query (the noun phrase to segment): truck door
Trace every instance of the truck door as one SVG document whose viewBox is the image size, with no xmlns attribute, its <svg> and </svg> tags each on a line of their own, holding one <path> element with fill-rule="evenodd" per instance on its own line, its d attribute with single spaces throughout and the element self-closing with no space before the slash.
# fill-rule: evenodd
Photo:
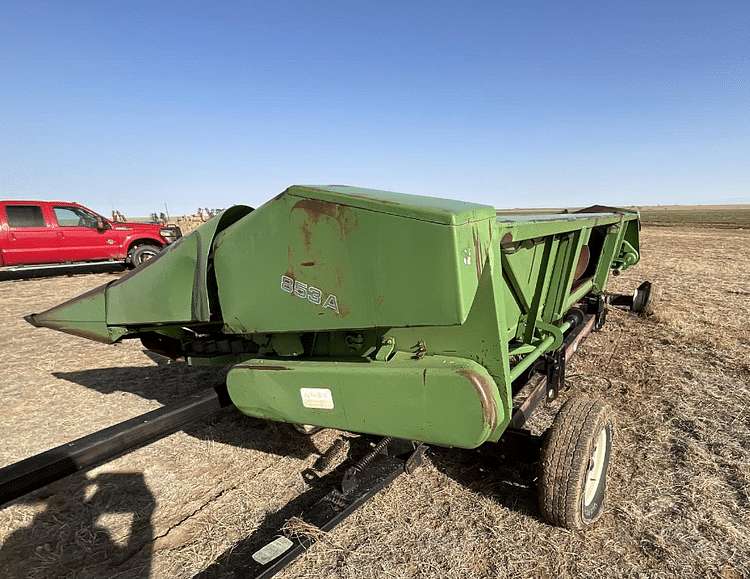
<svg viewBox="0 0 750 579">
<path fill-rule="evenodd" d="M 113 259 L 118 257 L 119 245 L 117 241 L 117 234 L 103 218 L 83 208 L 75 206 L 55 205 L 53 210 L 61 237 L 61 253 L 64 253 L 66 261 L 79 261 Z M 97 224 L 103 224 L 104 228 L 99 228 Z"/>
<path fill-rule="evenodd" d="M 27 203 L 17 205 L 5 204 L 5 214 L 7 230 L 4 226 L 2 233 L 3 249 L 3 257 L 5 265 L 33 264 L 53 262 L 58 260 L 57 251 L 57 234 L 54 228 L 46 223 L 41 206 Z"/>
</svg>

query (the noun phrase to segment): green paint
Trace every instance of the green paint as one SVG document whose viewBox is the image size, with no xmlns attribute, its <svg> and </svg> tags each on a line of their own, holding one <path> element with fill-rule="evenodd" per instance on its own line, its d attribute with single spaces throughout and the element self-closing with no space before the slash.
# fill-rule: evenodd
<svg viewBox="0 0 750 579">
<path fill-rule="evenodd" d="M 108 342 L 154 333 L 181 349 L 194 364 L 236 364 L 227 378 L 231 397 L 239 408 L 249 415 L 465 447 L 498 440 L 511 417 L 513 378 L 561 341 L 565 313 L 577 301 L 604 291 L 610 271 L 628 268 L 639 261 L 638 213 L 605 209 L 605 213 L 497 216 L 490 206 L 341 186 L 294 186 L 254 211 L 241 206 L 231 209 L 171 246 L 156 259 L 107 286 L 29 319 L 33 323 Z M 579 280 L 574 276 L 584 245 L 592 259 Z M 213 345 L 196 353 L 190 349 L 195 341 Z"/>
<path fill-rule="evenodd" d="M 230 396 L 240 410 L 253 416 L 288 422 L 319 425 L 351 431 L 384 435 L 391 434 L 396 424 L 400 437 L 450 446 L 473 448 L 485 442 L 496 427 L 499 402 L 497 393 L 478 392 L 475 384 L 495 385 L 486 370 L 474 362 L 454 357 L 424 357 L 418 360 L 402 353 L 385 363 L 368 359 L 348 360 L 253 360 L 234 366 L 227 379 Z"/>
</svg>

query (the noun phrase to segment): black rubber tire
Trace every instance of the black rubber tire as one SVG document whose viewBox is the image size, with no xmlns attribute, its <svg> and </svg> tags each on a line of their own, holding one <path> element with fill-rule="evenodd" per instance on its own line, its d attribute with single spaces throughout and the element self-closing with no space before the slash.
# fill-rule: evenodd
<svg viewBox="0 0 750 579">
<path fill-rule="evenodd" d="M 602 515 L 606 489 L 606 475 L 612 451 L 614 424 L 610 408 L 602 401 L 581 396 L 570 399 L 561 409 L 547 435 L 542 448 L 539 472 L 539 506 L 544 518 L 552 524 L 570 529 L 583 530 L 596 522 Z"/>
<path fill-rule="evenodd" d="M 137 267 L 157 255 L 162 249 L 153 245 L 144 244 L 136 247 L 130 252 L 130 262 L 133 267 Z"/>
<path fill-rule="evenodd" d="M 651 299 L 652 286 L 652 282 L 645 281 L 635 290 L 631 307 L 631 312 L 638 314 L 642 314 L 645 316 L 652 314 L 653 310 L 650 303 Z"/>
</svg>

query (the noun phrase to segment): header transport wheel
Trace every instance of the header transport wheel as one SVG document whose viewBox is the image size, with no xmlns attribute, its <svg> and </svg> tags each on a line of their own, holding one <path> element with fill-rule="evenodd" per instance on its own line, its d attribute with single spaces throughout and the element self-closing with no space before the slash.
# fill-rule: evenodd
<svg viewBox="0 0 750 579">
<path fill-rule="evenodd" d="M 580 396 L 571 398 L 558 413 L 551 428 L 548 432 L 541 452 L 539 482 L 539 504 L 543 517 L 552 524 L 571 529 L 583 530 L 600 519 L 605 496 L 607 470 L 611 454 L 614 427 L 611 410 L 604 402 Z"/>
</svg>

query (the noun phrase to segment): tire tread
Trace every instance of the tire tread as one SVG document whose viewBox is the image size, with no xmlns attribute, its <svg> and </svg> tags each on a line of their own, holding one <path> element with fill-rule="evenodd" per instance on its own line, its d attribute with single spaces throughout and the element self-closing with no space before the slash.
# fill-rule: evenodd
<svg viewBox="0 0 750 579">
<path fill-rule="evenodd" d="M 540 463 L 539 484 L 539 506 L 544 517 L 552 524 L 571 529 L 583 529 L 597 520 L 601 515 L 602 509 L 590 520 L 583 520 L 582 507 L 584 482 L 593 441 L 611 420 L 609 407 L 602 401 L 580 396 L 570 399 L 559 412 L 543 444 Z"/>
</svg>

